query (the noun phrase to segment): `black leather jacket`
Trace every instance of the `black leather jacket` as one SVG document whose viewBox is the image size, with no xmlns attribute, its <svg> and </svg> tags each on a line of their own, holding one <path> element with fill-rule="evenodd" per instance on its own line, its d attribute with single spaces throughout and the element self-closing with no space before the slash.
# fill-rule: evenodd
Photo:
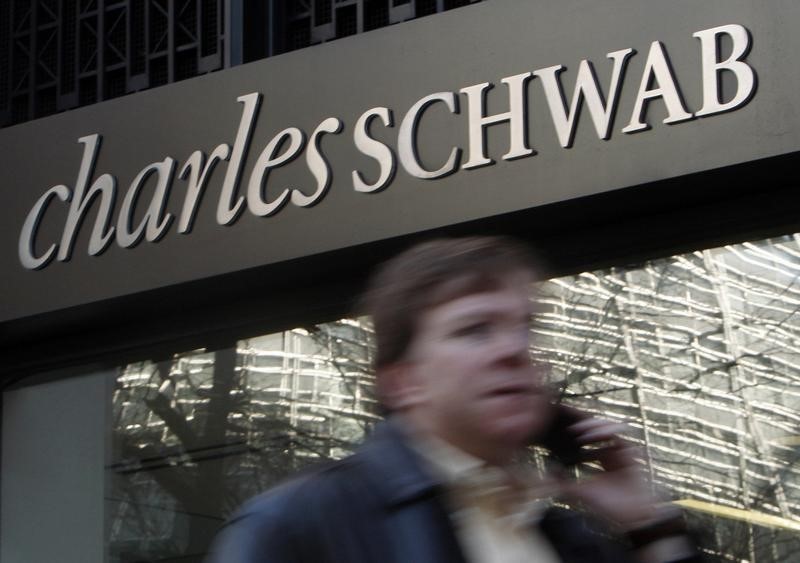
<svg viewBox="0 0 800 563">
<path fill-rule="evenodd" d="M 391 421 L 381 424 L 357 453 L 332 465 L 291 481 L 251 500 L 226 524 L 212 547 L 209 563 L 466 563 L 455 532 L 441 498 L 441 485 L 422 470 L 417 455 L 404 443 L 402 432 Z M 575 513 L 560 509 L 549 509 L 539 525 L 565 563 L 625 563 L 633 560 L 624 547 L 590 530 L 585 520 Z"/>
</svg>

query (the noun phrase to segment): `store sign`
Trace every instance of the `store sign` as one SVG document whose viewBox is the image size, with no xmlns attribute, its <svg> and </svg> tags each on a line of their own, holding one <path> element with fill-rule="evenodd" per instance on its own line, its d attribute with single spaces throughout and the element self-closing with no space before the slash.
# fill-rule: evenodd
<svg viewBox="0 0 800 563">
<path fill-rule="evenodd" d="M 626 67 L 636 52 L 631 48 L 606 53 L 611 65 L 610 78 L 601 86 L 593 63 L 586 58 L 579 63 L 571 98 L 567 98 L 559 76 L 565 67 L 558 64 L 501 78 L 508 101 L 508 111 L 487 115 L 486 95 L 495 85 L 486 82 L 423 96 L 397 119 L 393 107 L 373 107 L 360 114 L 349 132 L 340 117 L 323 118 L 310 133 L 292 125 L 276 133 L 263 147 L 253 147 L 251 142 L 263 102 L 262 94 L 255 92 L 237 97 L 241 113 L 235 140 L 218 144 L 208 155 L 197 149 L 182 163 L 170 156 L 143 166 L 130 182 L 96 166 L 102 149 L 102 137 L 98 132 L 78 138 L 83 153 L 74 182 L 52 186 L 38 198 L 28 213 L 19 234 L 18 255 L 22 267 L 32 270 L 43 269 L 52 261 L 70 261 L 81 228 L 91 228 L 87 251 L 92 256 L 100 255 L 114 242 L 122 248 L 133 248 L 143 240 L 155 244 L 173 229 L 180 235 L 191 234 L 204 193 L 213 175 L 225 175 L 216 202 L 216 222 L 220 225 L 234 225 L 244 211 L 263 218 L 278 214 L 286 205 L 310 208 L 322 200 L 334 184 L 331 162 L 321 147 L 322 137 L 335 135 L 352 143 L 358 151 L 376 162 L 379 173 L 371 179 L 363 170 L 353 169 L 349 178 L 336 178 L 336 188 L 371 194 L 389 188 L 399 168 L 412 177 L 433 180 L 465 170 L 494 165 L 487 153 L 486 129 L 502 122 L 509 126 L 508 152 L 501 156 L 505 162 L 538 154 L 527 138 L 528 123 L 527 96 L 544 96 L 560 147 L 572 148 L 580 113 L 588 113 L 598 139 L 609 140 L 617 114 L 626 117 L 620 132 L 632 134 L 650 129 L 647 117 L 649 103 L 659 99 L 667 111 L 663 124 L 675 124 L 734 110 L 746 104 L 756 92 L 756 73 L 746 59 L 751 47 L 751 35 L 743 25 L 729 24 L 693 32 L 700 45 L 698 62 L 702 79 L 702 106 L 687 108 L 677 76 L 671 68 L 666 45 L 659 41 L 651 42 L 641 76 L 626 76 Z M 419 129 L 428 107 L 441 104 L 452 115 L 460 115 L 462 101 L 466 103 L 467 139 L 465 145 L 448 147 L 449 155 L 433 167 L 420 156 Z M 315 181 L 315 187 L 274 186 L 266 196 L 271 171 L 302 159 Z M 60 239 L 39 240 L 40 226 L 48 219 L 48 209 L 59 204 L 68 208 Z M 639 86 L 631 107 L 619 107 L 619 94 L 625 80 L 638 80 Z M 186 184 L 179 216 L 166 211 L 168 201 L 178 181 Z M 396 130 L 396 152 L 374 134 L 376 126 Z M 735 79 L 735 88 L 723 93 L 720 86 L 724 74 Z M 94 205 L 98 209 L 93 225 L 83 221 Z M 244 175 L 246 161 L 256 158 L 248 176 Z M 147 185 L 150 201 L 139 200 Z"/>
</svg>

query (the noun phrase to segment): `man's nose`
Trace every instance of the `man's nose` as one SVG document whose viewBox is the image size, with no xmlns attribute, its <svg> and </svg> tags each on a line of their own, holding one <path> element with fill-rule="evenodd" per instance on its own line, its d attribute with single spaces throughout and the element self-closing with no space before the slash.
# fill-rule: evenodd
<svg viewBox="0 0 800 563">
<path fill-rule="evenodd" d="M 527 330 L 503 331 L 498 337 L 496 344 L 496 361 L 508 367 L 517 367 L 530 364 L 530 339 L 529 332 Z"/>
</svg>

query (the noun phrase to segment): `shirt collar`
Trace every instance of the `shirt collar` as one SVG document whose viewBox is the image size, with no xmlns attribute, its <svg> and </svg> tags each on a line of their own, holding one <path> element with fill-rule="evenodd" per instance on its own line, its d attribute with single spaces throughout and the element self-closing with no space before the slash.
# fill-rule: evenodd
<svg viewBox="0 0 800 563">
<path fill-rule="evenodd" d="M 440 480 L 446 485 L 451 485 L 458 482 L 471 473 L 478 471 L 487 465 L 484 461 L 465 452 L 443 440 L 433 435 L 411 435 L 410 440 L 410 445 L 421 457 L 425 463 Z"/>
<path fill-rule="evenodd" d="M 506 466 L 495 466 L 469 454 L 436 436 L 414 431 L 408 421 L 400 420 L 400 426 L 410 447 L 420 458 L 427 470 L 451 492 L 463 490 L 464 486 L 482 488 L 482 494 L 493 494 L 491 489 L 498 487 L 517 490 L 515 502 L 518 524 L 540 520 L 543 511 L 550 505 L 552 496 L 557 495 L 557 485 L 553 482 L 543 481 L 536 476 L 530 467 L 518 462 L 513 462 Z"/>
</svg>

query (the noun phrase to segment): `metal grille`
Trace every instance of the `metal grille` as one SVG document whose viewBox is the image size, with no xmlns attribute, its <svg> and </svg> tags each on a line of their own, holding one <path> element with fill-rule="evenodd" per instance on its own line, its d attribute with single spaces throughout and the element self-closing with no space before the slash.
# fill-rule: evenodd
<svg viewBox="0 0 800 563">
<path fill-rule="evenodd" d="M 97 44 L 98 40 L 97 33 L 97 16 L 93 13 L 80 18 L 78 33 L 79 35 L 79 72 L 81 75 L 96 70 L 97 66 L 97 57 L 98 51 Z"/>
<path fill-rule="evenodd" d="M 167 57 L 163 56 L 164 57 L 154 58 L 150 60 L 150 70 L 149 74 L 150 86 L 159 86 L 168 83 L 168 64 Z"/>
<path fill-rule="evenodd" d="M 355 4 L 336 9 L 336 38 L 357 34 L 358 30 L 358 20 L 357 7 Z"/>
<path fill-rule="evenodd" d="M 226 22 L 224 17 L 233 0 L 13 0 L 0 3 L 0 127 L 221 69 L 226 65 L 234 65 L 379 28 L 476 2 L 481 0 L 293 0 L 244 1 L 238 5 L 244 13 Z M 230 50 L 245 53 L 237 59 L 224 60 L 226 42 L 232 41 L 244 48 Z"/>
<path fill-rule="evenodd" d="M 168 46 L 169 14 L 169 9 L 167 0 L 151 0 L 149 7 L 149 19 L 148 23 L 149 29 L 149 55 L 165 52 Z"/>
<path fill-rule="evenodd" d="M 73 93 L 75 89 L 76 53 L 77 51 L 76 36 L 77 28 L 76 24 L 77 10 L 77 2 L 74 0 L 64 0 L 62 4 L 62 10 L 60 56 L 61 60 L 60 85 L 60 90 L 62 94 Z"/>
<path fill-rule="evenodd" d="M 416 12 L 416 16 L 419 17 L 429 15 L 436 13 L 437 9 L 437 4 L 436 0 L 416 0 L 415 3 Z"/>
<path fill-rule="evenodd" d="M 105 65 L 110 66 L 125 64 L 127 57 L 127 34 L 126 30 L 127 16 L 127 12 L 124 8 L 120 7 L 115 9 L 106 11 L 104 17 L 105 40 L 104 61 Z"/>
<path fill-rule="evenodd" d="M 389 9 L 387 0 L 366 0 L 364 6 L 364 31 L 367 31 L 385 26 L 389 24 Z"/>
<path fill-rule="evenodd" d="M 22 99 L 30 85 L 30 65 L 32 42 L 32 29 L 33 25 L 31 4 L 18 0 L 13 5 L 12 36 L 11 93 L 14 99 L 14 112 L 17 117 L 22 107 L 28 104 L 27 95 L 23 103 Z"/>
<path fill-rule="evenodd" d="M 197 3 L 193 0 L 184 0 L 177 6 L 177 12 L 175 34 L 175 42 L 177 47 L 182 47 L 195 48 L 198 40 L 197 27 Z"/>
<path fill-rule="evenodd" d="M 468 5 L 471 3 L 470 0 L 444 0 L 444 10 L 448 10 Z"/>
<path fill-rule="evenodd" d="M 479 2 L 480 0 L 402 0 L 336 0 L 333 4 L 334 17 L 330 18 L 331 0 L 285 0 L 286 24 L 279 23 L 273 31 L 277 36 L 275 54 L 364 32 L 424 16 Z"/>
<path fill-rule="evenodd" d="M 9 102 L 9 86 L 10 68 L 9 64 L 10 54 L 10 31 L 11 27 L 10 14 L 11 6 L 7 3 L 0 3 L 0 123 L 2 123 L 4 116 L 8 114 Z"/>
<path fill-rule="evenodd" d="M 176 57 L 175 72 L 175 80 L 182 80 L 197 75 L 197 64 L 198 62 L 197 57 L 194 51 L 184 51 L 178 53 Z"/>
<path fill-rule="evenodd" d="M 78 105 L 81 106 L 88 105 L 97 102 L 99 98 L 96 78 L 90 76 L 86 78 L 81 78 L 79 85 L 79 96 Z"/>
<path fill-rule="evenodd" d="M 215 0 L 203 0 L 202 4 L 201 25 L 201 56 L 205 57 L 218 52 L 219 30 L 219 3 Z"/>
<path fill-rule="evenodd" d="M 146 30 L 146 21 L 145 4 L 142 2 L 133 2 L 129 9 L 130 29 L 131 30 L 129 59 L 130 63 L 130 73 L 134 75 L 143 74 L 146 70 L 146 64 L 147 50 L 145 28 Z"/>
<path fill-rule="evenodd" d="M 227 0 L 15 0 L 0 3 L 0 125 L 8 125 L 51 114 L 58 111 L 95 102 L 222 68 L 220 47 L 223 37 L 220 22 Z"/>
<path fill-rule="evenodd" d="M 56 88 L 54 86 L 48 88 L 39 90 L 36 96 L 35 105 L 37 113 L 45 115 L 53 113 L 56 111 Z"/>
<path fill-rule="evenodd" d="M 125 87 L 126 83 L 124 69 L 116 69 L 118 70 L 107 72 L 105 74 L 104 98 L 109 99 L 123 95 L 126 93 Z"/>
<path fill-rule="evenodd" d="M 314 24 L 318 26 L 330 23 L 332 19 L 331 0 L 316 0 L 314 3 Z"/>
</svg>

